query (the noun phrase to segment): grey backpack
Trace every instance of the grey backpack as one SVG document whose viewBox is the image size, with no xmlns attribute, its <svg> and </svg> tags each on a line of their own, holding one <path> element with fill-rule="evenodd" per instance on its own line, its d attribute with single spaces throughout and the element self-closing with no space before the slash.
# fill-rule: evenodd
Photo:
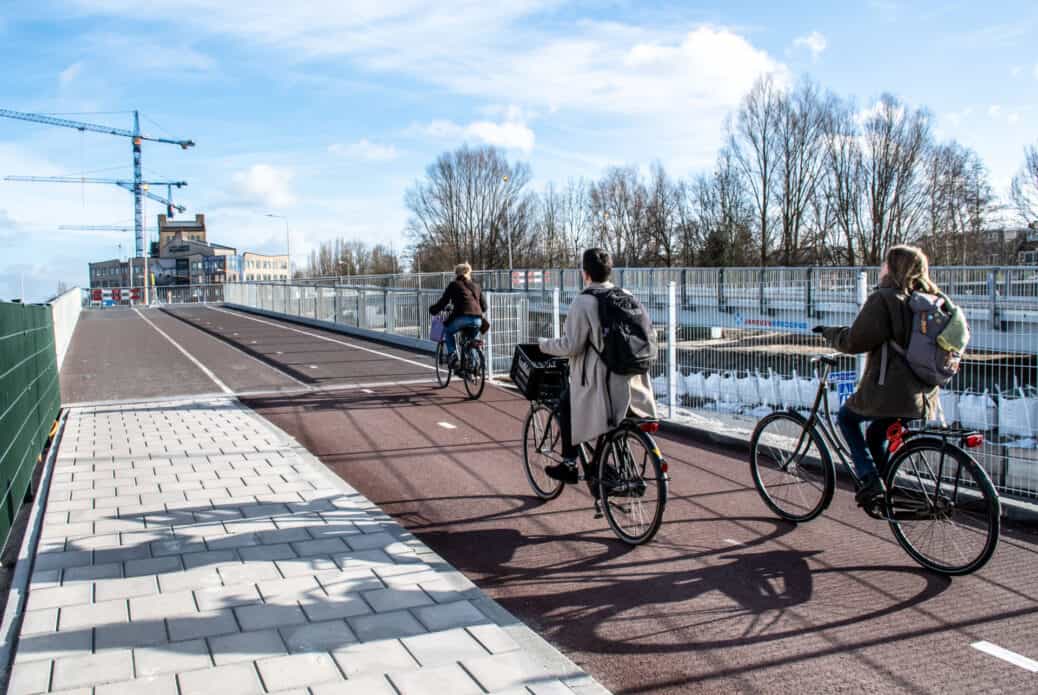
<svg viewBox="0 0 1038 695">
<path fill-rule="evenodd" d="M 962 310 L 951 303 L 945 296 L 917 292 L 912 293 L 908 304 L 913 316 L 912 328 L 907 349 L 892 340 L 883 345 L 880 385 L 884 384 L 889 349 L 904 359 L 912 373 L 926 386 L 946 386 L 958 372 L 969 336 L 969 330 Z"/>
</svg>

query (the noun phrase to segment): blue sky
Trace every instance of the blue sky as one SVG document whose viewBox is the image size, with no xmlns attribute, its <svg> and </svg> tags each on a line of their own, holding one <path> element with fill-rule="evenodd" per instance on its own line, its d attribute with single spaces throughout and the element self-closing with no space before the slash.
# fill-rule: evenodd
<svg viewBox="0 0 1038 695">
<path fill-rule="evenodd" d="M 686 176 L 711 167 L 724 119 L 759 74 L 772 71 L 788 82 L 805 75 L 866 108 L 885 90 L 933 111 L 938 137 L 957 139 L 979 151 L 1001 191 L 1022 162 L 1024 145 L 1038 141 L 1038 4 L 1031 1 L 913 3 L 893 1 L 830 3 L 701 2 L 687 3 L 403 0 L 398 2 L 169 0 L 41 0 L 33 3 L 6 3 L 0 15 L 0 107 L 34 112 L 85 114 L 71 117 L 129 127 L 128 113 L 84 113 L 142 111 L 146 133 L 195 139 L 195 150 L 148 143 L 143 153 L 146 176 L 189 180 L 177 200 L 208 217 L 211 239 L 250 250 L 280 251 L 285 227 L 263 213 L 274 212 L 289 218 L 298 264 L 307 250 L 323 239 L 340 236 L 404 246 L 404 191 L 439 153 L 465 142 L 495 144 L 531 164 L 538 188 L 550 180 L 599 176 L 608 165 L 663 162 L 673 175 Z M 43 299 L 59 281 L 86 283 L 86 261 L 114 256 L 130 244 L 130 234 L 58 232 L 62 224 L 129 224 L 133 216 L 129 193 L 109 187 L 0 183 L 0 298 L 16 296 L 23 275 L 28 299 Z M 123 139 L 0 119 L 0 174 L 130 176 L 130 144 Z M 149 205 L 149 223 L 160 210 Z"/>
</svg>

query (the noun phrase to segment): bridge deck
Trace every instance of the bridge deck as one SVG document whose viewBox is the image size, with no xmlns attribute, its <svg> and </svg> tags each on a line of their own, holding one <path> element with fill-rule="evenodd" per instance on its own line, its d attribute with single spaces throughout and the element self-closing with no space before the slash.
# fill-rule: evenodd
<svg viewBox="0 0 1038 695">
<path fill-rule="evenodd" d="M 840 492 L 824 517 L 799 527 L 774 519 L 756 496 L 744 458 L 670 437 L 661 440 L 674 479 L 665 524 L 654 543 L 632 550 L 615 541 L 604 520 L 593 518 L 589 496 L 575 489 L 546 504 L 532 498 L 520 468 L 519 434 L 526 403 L 505 390 L 489 388 L 480 402 L 467 402 L 460 391 L 407 382 L 429 379 L 429 358 L 322 331 L 205 307 L 143 312 L 235 392 L 260 391 L 241 400 L 293 436 L 332 469 L 608 687 L 622 693 L 706 692 L 1034 692 L 1034 673 L 970 647 L 981 640 L 1038 660 L 1038 588 L 1033 581 L 1038 546 L 1032 531 L 1008 530 L 992 562 L 977 575 L 948 581 L 921 571 L 895 543 L 886 525 L 863 517 L 846 491 Z M 149 397 L 159 382 L 127 379 L 126 369 L 142 369 L 138 357 L 69 379 L 68 389 L 81 400 Z M 147 343 L 155 352 L 147 357 L 172 393 L 218 391 L 201 370 L 165 340 Z M 149 324 L 129 315 L 118 319 L 84 318 L 69 356 L 97 354 L 87 343 L 110 344 L 102 323 L 144 342 Z M 190 376 L 180 357 L 199 372 Z"/>
</svg>

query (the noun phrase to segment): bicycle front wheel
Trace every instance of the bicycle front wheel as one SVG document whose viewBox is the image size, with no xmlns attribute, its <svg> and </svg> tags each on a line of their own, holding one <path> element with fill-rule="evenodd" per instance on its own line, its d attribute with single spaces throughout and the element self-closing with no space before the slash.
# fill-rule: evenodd
<svg viewBox="0 0 1038 695">
<path fill-rule="evenodd" d="M 523 460 L 525 472 L 531 487 L 538 497 L 545 500 L 554 499 L 560 495 L 565 483 L 549 477 L 545 471 L 545 466 L 557 464 L 562 461 L 562 439 L 558 419 L 552 409 L 542 403 L 537 403 L 532 405 L 523 427 Z"/>
<path fill-rule="evenodd" d="M 655 442 L 648 434 L 633 426 L 620 428 L 612 434 L 599 463 L 597 483 L 600 503 L 610 526 L 620 539 L 631 545 L 640 545 L 652 539 L 661 526 L 668 493 L 667 477 L 662 457 Z"/>
<path fill-rule="evenodd" d="M 769 508 L 782 518 L 796 522 L 806 522 L 818 516 L 830 504 L 835 488 L 835 473 L 829 452 L 817 431 L 807 427 L 807 420 L 798 414 L 791 412 L 775 412 L 765 417 L 758 423 L 751 440 L 751 473 L 758 492 Z"/>
<path fill-rule="evenodd" d="M 483 351 L 477 348 L 471 348 L 467 357 L 468 363 L 464 378 L 465 389 L 471 399 L 478 399 L 485 389 L 486 377 L 486 370 L 485 357 Z"/>
<path fill-rule="evenodd" d="M 440 387 L 444 388 L 448 386 L 451 378 L 451 369 L 447 363 L 445 342 L 441 341 L 437 345 L 435 360 L 435 368 L 437 381 Z"/>
<path fill-rule="evenodd" d="M 935 438 L 923 438 L 908 442 L 894 457 L 888 469 L 886 506 L 889 523 L 897 541 L 917 563 L 937 573 L 948 575 L 963 575 L 976 571 L 990 559 L 997 545 L 1000 532 L 1000 502 L 988 475 L 966 451 Z"/>
</svg>

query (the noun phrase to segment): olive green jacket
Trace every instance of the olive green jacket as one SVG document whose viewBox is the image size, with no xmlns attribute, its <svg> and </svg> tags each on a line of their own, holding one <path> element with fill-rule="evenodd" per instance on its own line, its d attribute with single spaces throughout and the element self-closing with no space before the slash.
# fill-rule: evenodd
<svg viewBox="0 0 1038 695">
<path fill-rule="evenodd" d="M 934 417 L 937 412 L 938 388 L 922 384 L 913 374 L 904 360 L 891 350 L 888 350 L 887 371 L 884 385 L 880 385 L 883 346 L 889 339 L 906 348 L 911 334 L 913 315 L 908 306 L 908 296 L 895 289 L 881 288 L 872 293 L 850 327 L 826 327 L 822 334 L 835 350 L 849 354 L 868 354 L 865 371 L 854 393 L 847 402 L 849 409 L 863 417 L 878 418 L 892 417 L 911 419 Z"/>
</svg>

